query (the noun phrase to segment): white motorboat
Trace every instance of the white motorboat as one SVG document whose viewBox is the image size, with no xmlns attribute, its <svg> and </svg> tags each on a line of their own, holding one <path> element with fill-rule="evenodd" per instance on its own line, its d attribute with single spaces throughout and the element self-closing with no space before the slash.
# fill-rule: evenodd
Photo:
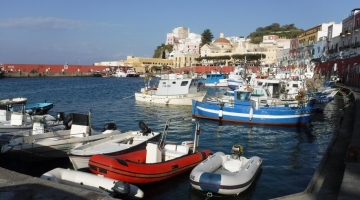
<svg viewBox="0 0 360 200">
<path fill-rule="evenodd" d="M 49 132 L 44 132 L 41 124 L 36 127 L 38 132 L 33 132 L 32 135 L 14 138 L 2 146 L 1 153 L 6 153 L 15 156 L 22 156 L 22 158 L 32 161 L 48 159 L 54 159 L 68 156 L 67 152 L 77 145 L 94 141 L 108 137 L 112 135 L 117 135 L 122 133 L 118 130 L 116 130 L 116 125 L 113 123 L 106 124 L 103 132 L 99 132 L 92 129 L 90 123 L 90 114 L 82 114 L 72 113 L 65 118 L 65 124 L 71 124 L 70 130 L 61 130 Z"/>
<path fill-rule="evenodd" d="M 176 75 L 178 74 L 168 74 L 164 75 L 161 75 L 161 79 L 159 81 L 158 85 L 154 87 L 150 87 L 150 82 L 151 78 L 148 77 L 149 82 L 145 83 L 145 87 L 141 89 L 141 91 L 135 93 L 135 97 L 136 101 L 162 104 L 183 105 L 191 105 L 191 100 L 194 99 L 198 101 L 202 101 L 206 95 L 206 91 L 202 91 L 199 83 L 199 79 L 190 78 L 188 74 Z"/>
<path fill-rule="evenodd" d="M 124 69 L 120 68 L 119 69 L 118 68 L 112 76 L 115 77 L 117 77 L 120 78 L 118 77 L 122 78 L 127 77 L 127 73 L 122 70 Z"/>
<path fill-rule="evenodd" d="M 140 75 L 140 74 L 136 72 L 133 68 L 129 68 L 129 70 L 128 68 L 126 72 L 127 76 L 128 77 L 139 77 Z"/>
<path fill-rule="evenodd" d="M 256 156 L 254 156 L 248 159 L 242 155 L 242 145 L 234 145 L 232 148 L 232 155 L 226 155 L 222 152 L 218 152 L 210 156 L 205 160 L 199 164 L 194 168 L 190 174 L 190 182 L 192 187 L 199 190 L 209 193 L 214 193 L 226 195 L 237 195 L 242 192 L 246 190 L 253 182 L 261 169 L 262 163 L 262 159 Z"/>
<path fill-rule="evenodd" d="M 139 199 L 144 197 L 144 192 L 139 188 L 135 185 L 109 178 L 103 176 L 90 173 L 72 170 L 70 169 L 56 168 L 41 175 L 40 179 L 43 179 L 54 182 L 66 185 L 73 186 L 99 193 L 111 196 L 112 197 L 118 198 L 135 199 Z"/>
<path fill-rule="evenodd" d="M 47 127 L 52 127 L 62 125 L 62 121 L 48 114 L 42 115 L 32 115 L 32 111 L 28 110 L 27 112 L 25 109 L 25 105 L 21 104 L 13 104 L 10 112 L 9 107 L 8 105 L 0 105 L 0 133 L 6 133 L 22 131 L 28 130 L 29 132 L 33 127 L 33 121 L 35 117 L 42 118 L 44 119 L 46 128 Z"/>
<path fill-rule="evenodd" d="M 120 134 L 116 135 L 112 135 L 103 139 L 91 142 L 84 144 L 80 144 L 69 151 L 69 158 L 75 170 L 84 170 L 88 169 L 88 163 L 91 156 L 95 154 L 112 155 L 116 155 L 138 150 L 145 149 L 147 142 L 158 142 L 161 136 L 161 132 L 154 132 L 149 129 L 144 122 L 140 121 L 139 124 L 141 131 L 130 131 Z"/>
</svg>

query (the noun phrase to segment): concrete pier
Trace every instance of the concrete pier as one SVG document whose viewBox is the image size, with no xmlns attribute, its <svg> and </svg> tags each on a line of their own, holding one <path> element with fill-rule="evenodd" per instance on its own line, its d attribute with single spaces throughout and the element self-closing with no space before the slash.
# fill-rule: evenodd
<svg viewBox="0 0 360 200">
<path fill-rule="evenodd" d="M 282 197 L 274 198 L 278 200 L 311 200 L 315 199 L 338 200 L 356 200 L 360 199 L 360 191 L 359 187 L 360 179 L 360 88 L 345 87 L 352 92 L 345 98 L 351 101 L 352 103 L 345 106 L 343 110 L 343 115 L 341 118 L 339 127 L 331 142 L 328 147 L 326 152 L 322 159 L 307 188 L 302 192 Z"/>
</svg>

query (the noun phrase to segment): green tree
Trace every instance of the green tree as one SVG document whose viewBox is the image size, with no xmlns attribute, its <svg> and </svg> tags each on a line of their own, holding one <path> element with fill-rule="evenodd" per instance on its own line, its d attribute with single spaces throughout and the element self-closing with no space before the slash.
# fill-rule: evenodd
<svg viewBox="0 0 360 200">
<path fill-rule="evenodd" d="M 203 33 L 201 35 L 201 39 L 200 48 L 206 44 L 210 44 L 212 41 L 212 40 L 214 37 L 210 30 L 211 29 L 205 29 Z"/>
<path fill-rule="evenodd" d="M 290 24 L 282 26 L 281 26 L 277 23 L 272 23 L 271 25 L 264 27 L 258 27 L 255 32 L 252 32 L 249 36 L 250 40 L 251 38 L 251 43 L 253 43 L 258 44 L 262 42 L 264 34 L 265 35 L 276 35 L 283 38 L 287 38 L 290 39 L 298 37 L 303 31 L 304 30 L 296 28 L 294 24 Z"/>
<path fill-rule="evenodd" d="M 163 43 L 159 46 L 157 46 L 157 48 L 154 52 L 153 58 L 163 58 L 163 52 L 167 50 L 170 54 L 173 50 L 173 45 L 166 45 Z"/>
</svg>

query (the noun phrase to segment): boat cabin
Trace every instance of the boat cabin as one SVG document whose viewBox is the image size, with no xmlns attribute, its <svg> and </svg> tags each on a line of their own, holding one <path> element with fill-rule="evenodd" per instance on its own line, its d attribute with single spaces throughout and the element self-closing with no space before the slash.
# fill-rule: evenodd
<svg viewBox="0 0 360 200">
<path fill-rule="evenodd" d="M 149 89 L 148 94 L 152 94 L 168 96 L 169 95 L 185 95 L 190 94 L 197 93 L 199 89 L 199 84 L 198 80 L 200 79 L 195 79 L 191 78 L 186 74 L 181 75 L 173 74 L 165 74 L 167 75 L 162 75 L 156 90 L 150 90 Z"/>
</svg>

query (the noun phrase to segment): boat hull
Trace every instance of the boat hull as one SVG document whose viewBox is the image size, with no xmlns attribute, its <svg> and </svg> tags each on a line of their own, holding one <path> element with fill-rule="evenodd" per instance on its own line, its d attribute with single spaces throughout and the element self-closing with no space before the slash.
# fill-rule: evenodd
<svg viewBox="0 0 360 200">
<path fill-rule="evenodd" d="M 282 106 L 280 107 L 265 107 L 265 106 L 255 109 L 250 106 L 240 106 L 234 107 L 234 105 L 222 106 L 216 103 L 210 102 L 201 102 L 193 100 L 192 105 L 192 114 L 194 117 L 208 119 L 212 120 L 234 122 L 239 123 L 256 124 L 290 126 L 294 126 L 305 125 L 311 120 L 312 116 L 319 109 L 310 107 L 302 107 L 302 108 Z"/>
<path fill-rule="evenodd" d="M 90 158 L 89 163 L 89 168 L 92 173 L 104 175 L 106 177 L 112 178 L 117 180 L 121 180 L 126 182 L 136 184 L 136 183 L 141 184 L 157 182 L 162 181 L 180 174 L 186 171 L 189 171 L 202 161 L 206 159 L 211 153 L 211 151 L 205 150 L 192 154 L 187 155 L 170 160 L 158 163 L 145 163 L 146 159 L 146 150 L 142 150 L 116 156 L 95 155 Z"/>
<path fill-rule="evenodd" d="M 192 99 L 194 99 L 198 101 L 202 101 L 207 93 L 186 94 L 182 95 L 167 95 L 169 96 L 163 95 L 156 95 L 141 93 L 135 93 L 135 97 L 136 101 L 154 103 L 158 104 L 173 105 L 192 105 Z"/>
<path fill-rule="evenodd" d="M 260 170 L 262 165 L 262 159 L 256 156 L 254 156 L 249 159 L 247 159 L 241 156 L 239 160 L 235 159 L 239 163 L 244 162 L 243 166 L 236 166 L 238 171 L 230 171 L 224 168 L 224 163 L 228 159 L 232 162 L 234 160 L 228 158 L 221 152 L 217 152 L 209 157 L 198 165 L 193 169 L 190 175 L 190 182 L 192 187 L 199 190 L 206 192 L 211 192 L 226 195 L 237 195 L 242 192 L 246 190 L 252 184 Z"/>
</svg>

